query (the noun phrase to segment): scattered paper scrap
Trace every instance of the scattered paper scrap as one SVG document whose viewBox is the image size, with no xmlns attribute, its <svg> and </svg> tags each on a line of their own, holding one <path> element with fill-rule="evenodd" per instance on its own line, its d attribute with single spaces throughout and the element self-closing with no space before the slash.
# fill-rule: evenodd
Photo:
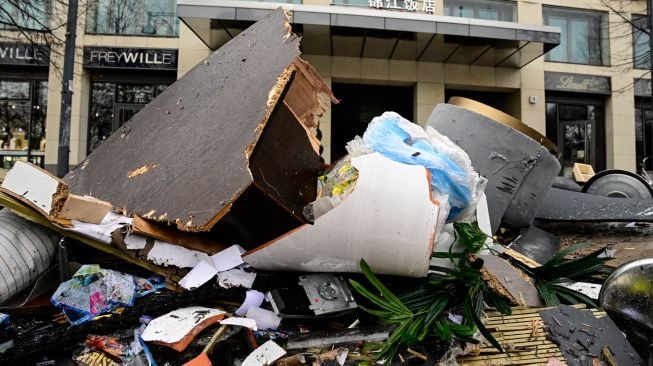
<svg viewBox="0 0 653 366">
<path fill-rule="evenodd" d="M 244 263 L 244 262 L 241 256 L 245 251 L 241 246 L 237 245 L 233 245 L 217 253 L 212 256 L 211 257 L 214 266 L 218 272 L 226 271 L 239 266 Z"/>
<path fill-rule="evenodd" d="M 250 306 L 254 306 L 259 307 L 262 303 L 265 298 L 265 294 L 261 292 L 254 290 L 250 290 L 246 292 L 245 299 L 239 308 L 235 312 L 235 314 L 241 316 L 245 316 Z"/>
<path fill-rule="evenodd" d="M 193 268 L 201 261 L 209 261 L 210 257 L 206 254 L 198 251 L 190 250 L 180 246 L 156 240 L 152 248 L 147 255 L 148 260 L 156 264 L 166 266 L 173 265 L 180 268 Z"/>
<path fill-rule="evenodd" d="M 260 366 L 269 365 L 286 354 L 286 351 L 281 347 L 271 340 L 269 340 L 255 350 L 246 357 L 241 366 Z"/>
<path fill-rule="evenodd" d="M 234 325 L 248 328 L 254 331 L 258 330 L 256 321 L 254 319 L 239 317 L 229 317 L 231 318 L 226 318 L 220 321 L 220 324 L 227 325 Z"/>
<path fill-rule="evenodd" d="M 92 224 L 74 220 L 71 221 L 73 226 L 67 229 L 77 232 L 82 235 L 98 240 L 106 244 L 110 244 L 112 239 L 111 234 L 115 231 L 132 224 L 133 219 L 129 217 L 109 211 L 99 224 Z"/>
<path fill-rule="evenodd" d="M 191 290 L 199 287 L 213 278 L 217 274 L 217 270 L 210 264 L 204 261 L 199 261 L 199 263 L 185 276 L 179 281 L 179 285 L 188 290 Z"/>
<path fill-rule="evenodd" d="M 247 272 L 237 268 L 235 268 L 230 270 L 218 273 L 218 282 L 221 287 L 226 288 L 238 287 L 251 288 L 256 278 L 256 273 L 251 272 Z"/>
</svg>

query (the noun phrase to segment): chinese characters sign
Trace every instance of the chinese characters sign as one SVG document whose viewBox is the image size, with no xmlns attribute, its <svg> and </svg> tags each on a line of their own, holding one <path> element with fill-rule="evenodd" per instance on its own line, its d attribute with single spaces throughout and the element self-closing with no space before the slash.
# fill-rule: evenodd
<svg viewBox="0 0 653 366">
<path fill-rule="evenodd" d="M 368 6 L 371 8 L 379 9 L 398 10 L 402 10 L 410 12 L 421 12 L 429 14 L 435 14 L 435 0 L 368 0 Z"/>
</svg>

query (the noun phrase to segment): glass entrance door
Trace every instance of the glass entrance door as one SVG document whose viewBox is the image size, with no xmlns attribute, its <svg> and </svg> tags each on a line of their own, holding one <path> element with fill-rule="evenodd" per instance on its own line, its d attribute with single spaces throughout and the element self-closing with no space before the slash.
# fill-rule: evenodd
<svg viewBox="0 0 653 366">
<path fill-rule="evenodd" d="M 595 149 L 595 129 L 591 120 L 579 120 L 577 121 L 560 121 L 558 133 L 559 139 L 558 143 L 560 151 L 562 152 L 561 159 L 563 176 L 573 178 L 573 167 L 575 163 L 581 163 L 596 166 L 594 153 Z"/>
<path fill-rule="evenodd" d="M 119 128 L 123 125 L 130 119 L 139 111 L 144 107 L 144 104 L 115 104 L 114 120 L 113 127 L 113 132 Z"/>
</svg>

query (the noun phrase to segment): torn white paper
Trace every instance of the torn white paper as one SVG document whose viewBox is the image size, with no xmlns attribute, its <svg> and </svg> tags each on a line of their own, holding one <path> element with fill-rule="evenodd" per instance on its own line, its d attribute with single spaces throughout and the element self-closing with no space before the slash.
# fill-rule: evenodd
<svg viewBox="0 0 653 366">
<path fill-rule="evenodd" d="M 241 246 L 237 245 L 233 245 L 217 253 L 212 256 L 211 257 L 214 266 L 218 272 L 226 271 L 239 266 L 244 263 L 244 262 L 241 256 L 245 251 Z"/>
<path fill-rule="evenodd" d="M 598 300 L 600 291 L 603 285 L 584 282 L 566 282 L 559 285 L 581 293 L 585 295 L 594 300 Z"/>
<path fill-rule="evenodd" d="M 175 343 L 181 341 L 183 337 L 190 333 L 197 325 L 208 319 L 226 313 L 223 311 L 215 309 L 197 306 L 181 308 L 154 319 L 147 325 L 141 336 L 144 341 L 149 342 L 154 341 L 164 343 Z"/>
<path fill-rule="evenodd" d="M 227 318 L 220 321 L 220 324 L 227 325 L 234 325 L 248 328 L 254 331 L 258 330 L 256 322 L 254 319 L 239 317 L 229 317 L 231 318 Z"/>
<path fill-rule="evenodd" d="M 191 290 L 199 287 L 213 278 L 217 274 L 217 270 L 212 266 L 208 263 L 204 261 L 199 261 L 199 263 L 185 276 L 179 281 L 179 285 L 188 290 Z"/>
<path fill-rule="evenodd" d="M 205 261 L 208 256 L 207 254 L 198 251 L 190 250 L 180 246 L 157 240 L 155 240 L 153 248 L 148 252 L 147 259 L 155 264 L 164 266 L 173 265 L 182 268 L 193 268 L 201 261 Z"/>
<path fill-rule="evenodd" d="M 126 245 L 126 248 L 132 250 L 139 250 L 144 249 L 146 245 L 147 237 L 137 234 L 133 234 L 133 233 L 125 236 L 124 241 Z"/>
<path fill-rule="evenodd" d="M 256 273 L 246 272 L 240 269 L 235 268 L 230 270 L 218 273 L 218 282 L 221 287 L 226 288 L 238 287 L 251 288 L 254 282 L 256 277 Z"/>
<path fill-rule="evenodd" d="M 246 317 L 255 320 L 258 328 L 264 330 L 276 330 L 278 327 L 282 319 L 277 315 L 273 312 L 256 306 L 250 306 L 246 313 Z"/>
<path fill-rule="evenodd" d="M 235 312 L 235 314 L 241 316 L 245 316 L 250 306 L 260 306 L 263 302 L 265 295 L 261 292 L 254 290 L 250 290 L 246 292 L 246 297 L 241 305 Z"/>
<path fill-rule="evenodd" d="M 246 357 L 241 366 L 260 366 L 269 365 L 286 354 L 286 350 L 279 346 L 273 341 L 269 340 L 255 350 Z"/>
<path fill-rule="evenodd" d="M 71 221 L 73 227 L 68 228 L 68 230 L 76 232 L 80 234 L 97 240 L 106 244 L 110 244 L 112 240 L 111 235 L 113 232 L 126 226 L 132 224 L 133 219 L 129 217 L 112 212 L 109 212 L 103 219 L 100 224 L 94 224 L 86 223 L 74 220 Z"/>
</svg>

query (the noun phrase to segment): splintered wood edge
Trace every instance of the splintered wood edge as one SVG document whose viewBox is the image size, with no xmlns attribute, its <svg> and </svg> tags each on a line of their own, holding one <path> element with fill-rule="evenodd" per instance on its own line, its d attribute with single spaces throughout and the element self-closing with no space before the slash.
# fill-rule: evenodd
<svg viewBox="0 0 653 366">
<path fill-rule="evenodd" d="M 503 254 L 504 254 L 511 259 L 518 261 L 523 264 L 532 269 L 536 269 L 542 265 L 536 261 L 531 259 L 520 253 L 510 248 L 506 247 L 507 248 L 504 248 Z"/>
<path fill-rule="evenodd" d="M 506 299 L 513 305 L 522 305 L 508 290 L 501 282 L 484 267 L 480 268 L 482 279 L 486 281 L 490 290 L 494 291 L 498 295 Z"/>
</svg>

